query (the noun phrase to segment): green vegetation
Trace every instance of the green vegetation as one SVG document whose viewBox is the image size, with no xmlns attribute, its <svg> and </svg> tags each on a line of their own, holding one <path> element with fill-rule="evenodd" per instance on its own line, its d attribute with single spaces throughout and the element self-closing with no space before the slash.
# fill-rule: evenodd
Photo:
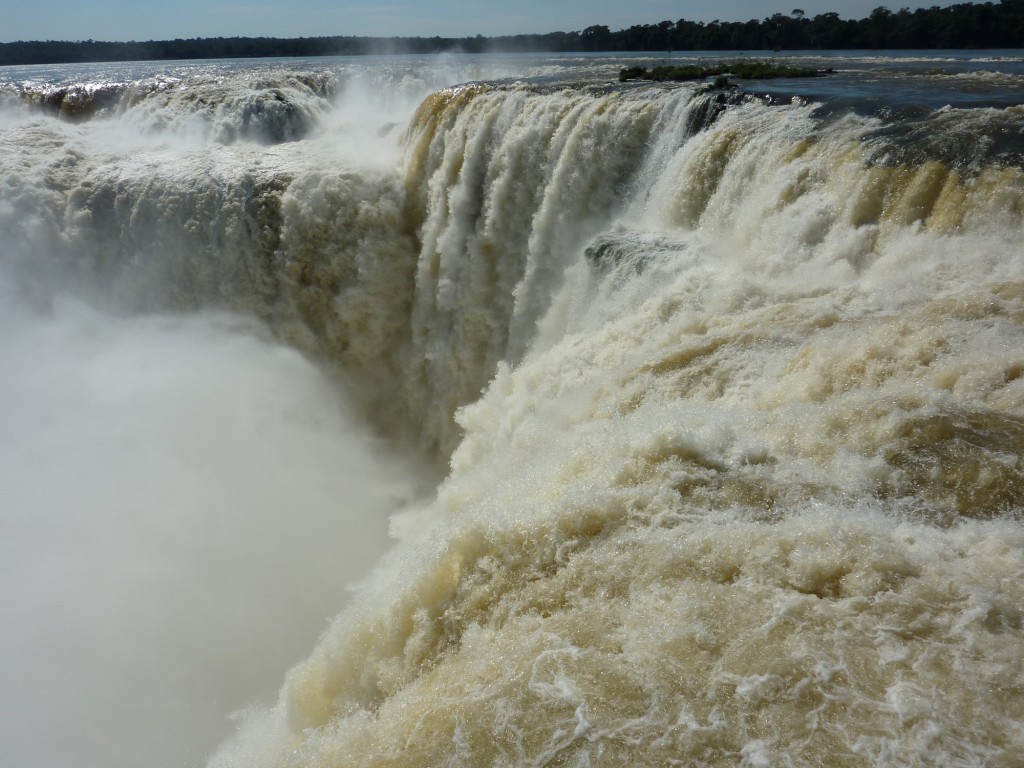
<svg viewBox="0 0 1024 768">
<path fill-rule="evenodd" d="M 601 24 L 580 31 L 487 38 L 480 36 L 461 38 L 398 38 L 326 37 L 288 39 L 266 38 L 213 38 L 148 42 L 48 41 L 0 43 L 0 65 L 73 62 L 284 56 L 354 55 L 375 53 L 502 52 L 781 50 L 1024 48 L 1024 0 L 1001 0 L 994 2 L 957 4 L 950 7 L 892 11 L 879 5 L 866 19 L 844 20 L 834 11 L 809 18 L 798 8 L 787 14 L 778 13 L 759 21 L 702 23 L 683 19 L 633 27 L 615 32 Z"/>
<path fill-rule="evenodd" d="M 819 70 L 766 61 L 752 60 L 743 60 L 727 63 L 720 62 L 711 66 L 690 65 L 676 66 L 657 66 L 650 70 L 637 66 L 622 69 L 618 77 L 621 82 L 638 79 L 656 82 L 697 80 L 715 76 L 715 87 L 727 87 L 729 83 L 728 76 L 747 79 L 802 78 L 824 76 L 830 70 Z"/>
</svg>

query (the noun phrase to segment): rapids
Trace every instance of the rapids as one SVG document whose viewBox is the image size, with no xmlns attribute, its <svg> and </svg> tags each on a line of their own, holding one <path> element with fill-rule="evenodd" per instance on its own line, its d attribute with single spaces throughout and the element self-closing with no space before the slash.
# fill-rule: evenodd
<svg viewBox="0 0 1024 768">
<path fill-rule="evenodd" d="M 281 373 L 252 368 L 253 399 L 285 414 L 263 438 L 249 436 L 250 415 L 212 430 L 291 447 L 255 472 L 281 471 L 283 489 L 338 494 L 339 522 L 309 527 L 317 564 L 364 549 L 380 560 L 316 643 L 298 649 L 276 700 L 249 709 L 209 762 L 215 768 L 274 766 L 796 766 L 1016 766 L 1024 749 L 1024 165 L 1024 107 L 1011 98 L 1021 80 L 990 59 L 954 76 L 1004 89 L 985 102 L 907 105 L 783 95 L 785 82 L 760 91 L 613 83 L 614 61 L 573 61 L 555 78 L 549 62 L 521 61 L 505 80 L 489 69 L 455 86 L 450 72 L 389 71 L 387 84 L 310 68 L 150 75 L 90 89 L 80 82 L 8 84 L 0 122 L 0 253 L 11 318 L 4 329 L 6 420 L 66 423 L 84 402 L 61 370 L 71 370 L 127 414 L 135 401 L 117 393 L 127 371 L 154 368 L 154 387 L 171 376 L 163 350 L 228 360 L 227 372 L 250 364 L 227 350 L 242 347 L 285 364 Z M 229 515 L 230 544 L 207 532 L 202 501 L 174 499 L 153 518 L 213 544 L 199 579 L 214 591 L 195 604 L 212 636 L 235 601 L 256 601 L 278 579 L 344 603 L 326 587 L 358 577 L 306 569 L 302 540 L 290 542 L 255 586 L 235 583 L 234 545 L 267 552 L 289 526 L 287 500 L 247 513 L 265 491 L 240 494 Z M 43 506 L 31 492 L 44 464 L 25 464 L 20 492 L 3 496 L 3 526 L 119 525 L 118 517 L 78 508 L 73 497 Z M 41 534 L 4 573 L 5 620 L 29 626 L 42 604 L 20 599 L 15 588 L 53 543 Z M 88 377 L 76 356 L 150 344 L 158 354 Z M 212 439 L 198 427 L 249 387 L 237 383 L 183 430 L 200 436 L 173 455 L 196 453 Z M 346 470 L 344 490 L 286 468 L 309 460 Z M 352 514 L 390 529 L 391 546 L 345 532 Z M 91 666 L 93 654 L 28 661 L 71 674 Z M 825 92 L 893 65 L 865 56 Z M 132 434 L 128 444 L 164 446 L 175 434 L 166 424 Z M 890 72 L 911 93 L 936 79 L 935 62 L 924 73 Z M 58 440 L 46 450 L 71 463 L 86 449 Z M 325 431 L 361 436 L 347 448 L 309 438 Z M 96 619 L 97 632 L 132 637 L 116 618 Z M 44 705 L 23 693 L 25 721 L 44 719 Z M 118 664 L 105 664 L 90 685 L 114 685 Z M 271 603 L 272 621 L 290 624 L 288 604 Z M 3 737 L 28 756 L 33 747 L 13 731 Z M 245 470 L 212 468 L 245 488 Z M 168 606 L 162 620 L 174 625 L 185 609 Z M 31 446 L 32 426 L 12 432 Z"/>
</svg>

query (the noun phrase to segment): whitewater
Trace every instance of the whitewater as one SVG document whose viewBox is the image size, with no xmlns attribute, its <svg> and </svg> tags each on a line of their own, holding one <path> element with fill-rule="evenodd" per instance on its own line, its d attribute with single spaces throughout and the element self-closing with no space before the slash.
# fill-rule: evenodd
<svg viewBox="0 0 1024 768">
<path fill-rule="evenodd" d="M 340 768 L 344 766 L 1020 766 L 1024 738 L 1024 59 L 1015 51 L 777 55 L 832 72 L 828 77 L 735 85 L 618 83 L 621 66 L 662 62 L 637 55 L 398 57 L 0 68 L 0 751 L 12 765 L 67 767 Z"/>
</svg>

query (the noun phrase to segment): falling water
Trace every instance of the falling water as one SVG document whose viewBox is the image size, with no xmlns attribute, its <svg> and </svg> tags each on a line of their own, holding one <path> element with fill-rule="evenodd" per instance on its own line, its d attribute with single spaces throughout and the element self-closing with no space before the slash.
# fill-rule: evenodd
<svg viewBox="0 0 1024 768">
<path fill-rule="evenodd" d="M 1024 671 L 1020 655 L 1024 593 L 1024 107 L 1021 59 L 980 53 L 950 59 L 834 57 L 832 79 L 731 90 L 614 82 L 620 60 L 460 58 L 426 71 L 418 60 L 183 71 L 49 82 L 10 77 L 0 141 L 3 320 L 3 610 L 6 752 L 40 765 L 197 762 L 227 730 L 223 715 L 252 701 L 211 766 L 1015 765 L 1024 746 Z"/>
</svg>

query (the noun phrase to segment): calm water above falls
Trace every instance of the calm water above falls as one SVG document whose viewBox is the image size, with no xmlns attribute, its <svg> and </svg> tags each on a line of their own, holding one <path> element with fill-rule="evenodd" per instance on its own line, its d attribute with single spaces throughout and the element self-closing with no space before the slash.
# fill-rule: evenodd
<svg viewBox="0 0 1024 768">
<path fill-rule="evenodd" d="M 777 55 L 836 70 L 829 78 L 749 84 L 730 91 L 616 82 L 619 67 L 651 57 L 519 56 L 170 63 L 0 70 L 0 419 L 7 436 L 0 461 L 0 690 L 5 712 L 0 749 L 31 765 L 400 766 L 794 765 L 799 766 L 1016 766 L 1024 746 L 1024 527 L 1024 56 L 1001 51 Z M 228 712 L 254 702 L 229 739 Z"/>
</svg>

